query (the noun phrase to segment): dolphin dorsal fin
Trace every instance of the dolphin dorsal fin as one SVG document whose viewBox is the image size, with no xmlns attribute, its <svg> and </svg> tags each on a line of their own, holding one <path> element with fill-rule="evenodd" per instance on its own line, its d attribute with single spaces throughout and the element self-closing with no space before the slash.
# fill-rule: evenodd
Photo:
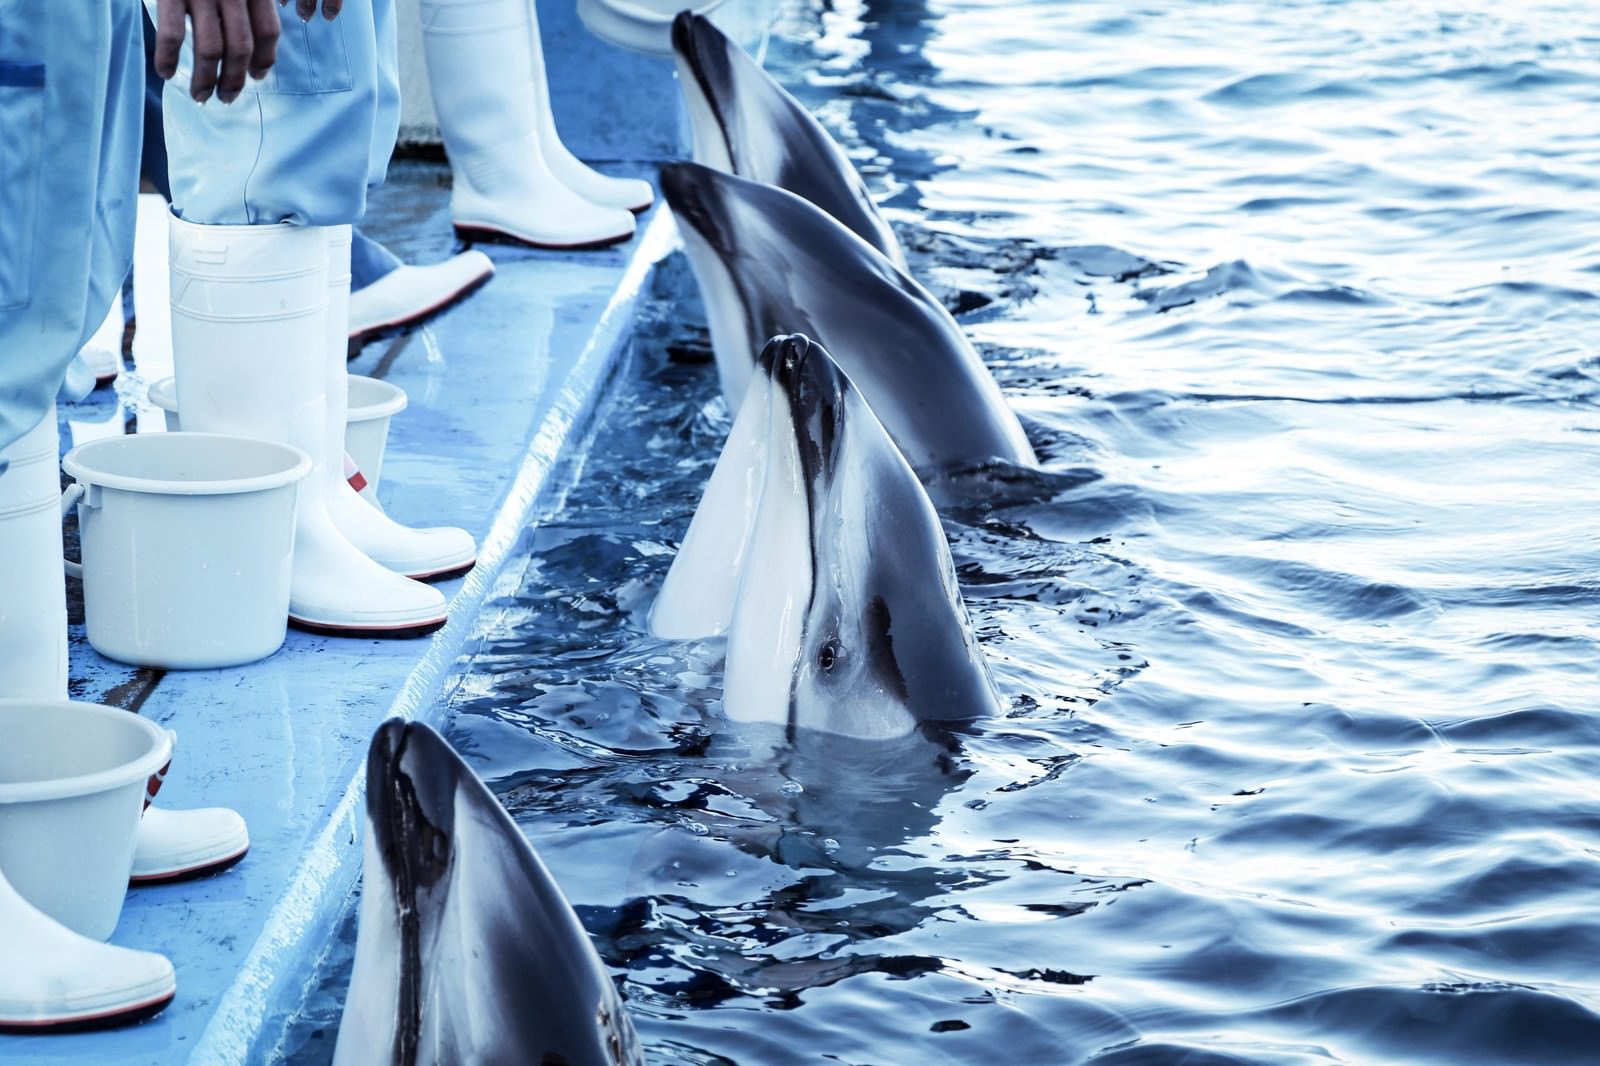
<svg viewBox="0 0 1600 1066">
<path fill-rule="evenodd" d="M 747 555 L 765 476 L 770 396 L 765 374 L 753 374 L 727 439 L 698 506 L 650 613 L 650 632 L 661 639 L 701 639 L 726 633 L 731 622 L 736 596 Z"/>
</svg>

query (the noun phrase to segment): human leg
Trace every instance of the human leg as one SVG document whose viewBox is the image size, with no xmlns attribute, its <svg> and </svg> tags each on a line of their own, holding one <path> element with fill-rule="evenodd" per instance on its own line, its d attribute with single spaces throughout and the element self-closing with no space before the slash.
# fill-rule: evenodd
<svg viewBox="0 0 1600 1066">
<path fill-rule="evenodd" d="M 137 113 L 124 76 L 137 48 L 137 9 L 130 3 L 53 5 L 49 17 L 40 18 L 28 0 L 0 0 L 0 23 L 9 31 L 0 43 L 0 237 L 0 422 L 0 498 L 0 694 L 55 698 L 65 695 L 65 607 L 60 565 L 59 508 L 49 502 L 59 489 L 54 398 L 88 328 L 98 323 L 128 264 L 132 229 L 116 216 L 133 205 L 100 195 L 100 183 L 124 181 L 131 198 L 137 155 L 125 151 L 127 123 L 137 137 Z M 22 898 L 0 874 L 0 1029 L 33 1031 L 126 1023 L 158 1012 L 172 997 L 176 986 L 170 964 L 159 956 L 96 943 L 55 923 Z M 103 121 L 45 121 L 52 115 L 103 116 Z"/>
<path fill-rule="evenodd" d="M 343 483 L 342 464 L 330 462 L 327 417 L 330 399 L 323 355 L 327 324 L 327 227 L 345 227 L 363 214 L 368 185 L 382 180 L 379 126 L 391 123 L 379 84 L 379 28 L 390 16 L 387 0 L 348 5 L 336 20 L 286 21 L 273 75 L 247 89 L 231 107 L 201 107 L 171 83 L 163 100 L 173 204 L 171 252 L 174 361 L 184 428 L 240 433 L 293 443 L 313 457 L 314 473 L 300 485 L 290 617 L 300 625 L 333 632 L 401 636 L 428 632 L 444 624 L 446 603 L 438 591 L 390 572 L 360 552 L 335 526 L 326 502 L 335 482 Z"/>
<path fill-rule="evenodd" d="M 597 205 L 570 189 L 552 169 L 543 146 L 541 107 L 549 103 L 542 59 L 536 48 L 536 27 L 526 0 L 425 0 L 421 7 L 424 48 L 434 100 L 453 175 L 451 213 L 459 234 L 519 241 L 541 247 L 566 248 L 600 247 L 630 238 L 635 222 L 624 208 Z"/>
</svg>

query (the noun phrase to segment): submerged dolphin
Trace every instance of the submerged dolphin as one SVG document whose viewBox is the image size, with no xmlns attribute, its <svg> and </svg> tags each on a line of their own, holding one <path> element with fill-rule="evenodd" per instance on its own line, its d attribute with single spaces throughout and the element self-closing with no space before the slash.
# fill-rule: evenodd
<svg viewBox="0 0 1600 1066">
<path fill-rule="evenodd" d="M 860 177 L 839 146 L 805 108 L 767 73 L 764 68 L 705 17 L 685 10 L 673 20 L 671 40 L 693 135 L 693 159 L 700 164 L 788 190 L 816 205 L 888 257 L 902 270 L 907 269 L 905 255 L 894 233 L 875 207 Z"/>
<path fill-rule="evenodd" d="M 367 830 L 356 958 L 333 1061 L 338 1066 L 375 1063 L 432 1064 L 564 1063 L 568 1066 L 642 1066 L 643 1057 L 630 1022 L 583 928 L 551 876 L 496 798 L 440 736 L 424 725 L 394 720 L 384 723 L 374 736 L 367 759 Z"/>
<path fill-rule="evenodd" d="M 959 591 L 948 545 L 928 495 L 858 390 L 823 348 L 802 336 L 775 338 L 766 346 L 744 402 L 652 612 L 651 632 L 670 639 L 728 634 L 723 707 L 729 718 L 864 738 L 907 736 L 922 720 L 963 720 L 996 712 L 999 701 Z"/>
<path fill-rule="evenodd" d="M 720 380 L 729 408 L 736 412 L 750 380 L 754 355 L 771 335 L 804 332 L 826 348 L 866 398 L 919 477 L 1000 460 L 1028 467 L 1036 463 L 1030 444 L 991 375 L 948 311 L 924 288 L 824 212 L 790 192 L 691 163 L 673 163 L 661 168 L 661 188 L 673 211 L 705 301 Z"/>
</svg>

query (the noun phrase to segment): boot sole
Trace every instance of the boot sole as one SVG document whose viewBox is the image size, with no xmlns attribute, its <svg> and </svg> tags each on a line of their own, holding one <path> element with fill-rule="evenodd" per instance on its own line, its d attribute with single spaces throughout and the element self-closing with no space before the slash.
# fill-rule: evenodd
<svg viewBox="0 0 1600 1066">
<path fill-rule="evenodd" d="M 558 251 L 573 251 L 602 249 L 631 240 L 635 234 L 629 233 L 583 242 L 565 244 L 537 241 L 509 232 L 486 227 L 455 225 L 454 231 L 457 238 L 467 243 L 485 243 L 506 244 Z"/>
<path fill-rule="evenodd" d="M 410 573 L 403 575 L 413 580 L 425 582 L 434 582 L 448 580 L 465 574 L 471 571 L 476 565 L 475 558 L 464 563 L 451 565 L 435 570 L 418 573 Z"/>
<path fill-rule="evenodd" d="M 246 844 L 244 848 L 221 859 L 207 860 L 192 866 L 173 870 L 141 875 L 131 875 L 129 881 L 130 886 L 143 886 L 174 883 L 199 879 L 221 872 L 238 863 L 248 852 L 250 845 Z"/>
<path fill-rule="evenodd" d="M 18 1020 L 0 1018 L 0 1034 L 18 1035 L 71 1033 L 97 1030 L 135 1024 L 155 1017 L 171 1003 L 175 996 L 175 990 L 137 1004 L 64 1019 Z"/>
<path fill-rule="evenodd" d="M 444 300 L 416 313 L 400 319 L 376 325 L 350 334 L 347 343 L 347 359 L 355 359 L 366 345 L 393 336 L 424 324 L 439 314 L 466 300 L 491 280 L 494 273 L 488 272 Z"/>
<path fill-rule="evenodd" d="M 447 617 L 416 623 L 409 623 L 392 626 L 370 626 L 321 622 L 289 615 L 287 620 L 291 626 L 299 630 L 320 635 L 351 638 L 390 639 L 411 639 L 428 635 L 442 628 L 449 621 Z"/>
</svg>

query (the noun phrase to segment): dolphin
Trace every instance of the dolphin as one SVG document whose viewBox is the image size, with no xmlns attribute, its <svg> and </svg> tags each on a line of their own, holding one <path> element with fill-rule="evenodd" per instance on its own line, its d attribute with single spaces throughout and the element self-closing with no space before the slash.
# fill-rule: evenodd
<svg viewBox="0 0 1600 1066">
<path fill-rule="evenodd" d="M 688 639 L 728 634 L 723 710 L 731 720 L 782 725 L 792 738 L 798 729 L 872 740 L 905 737 L 923 722 L 964 720 L 995 713 L 1000 703 L 958 588 L 950 550 L 928 495 L 861 393 L 823 347 L 799 335 L 774 338 L 763 351 L 739 414 L 651 613 L 650 630 L 663 639 Z"/>
<path fill-rule="evenodd" d="M 335 1066 L 392 1062 L 396 1066 L 561 1062 L 570 1066 L 643 1066 L 642 1050 L 617 994 L 572 908 L 504 808 L 448 744 L 428 726 L 392 719 L 378 728 L 368 752 L 363 886 L 354 969 L 335 1049 Z"/>
<path fill-rule="evenodd" d="M 780 86 L 762 66 L 703 15 L 683 10 L 672 21 L 671 42 L 692 130 L 692 159 L 706 166 L 785 189 L 818 206 L 885 255 L 902 271 L 908 267 L 899 241 L 870 198 L 862 179 L 836 142 L 801 103 Z"/>
<path fill-rule="evenodd" d="M 689 260 L 704 296 L 720 382 L 730 409 L 737 412 L 751 377 L 753 356 L 772 335 L 801 332 L 825 347 L 859 389 L 920 478 L 1001 461 L 1029 468 L 1037 464 L 1031 445 L 991 375 L 948 311 L 913 279 L 823 211 L 793 193 L 692 163 L 671 163 L 661 168 L 661 188 L 677 219 Z"/>
</svg>

